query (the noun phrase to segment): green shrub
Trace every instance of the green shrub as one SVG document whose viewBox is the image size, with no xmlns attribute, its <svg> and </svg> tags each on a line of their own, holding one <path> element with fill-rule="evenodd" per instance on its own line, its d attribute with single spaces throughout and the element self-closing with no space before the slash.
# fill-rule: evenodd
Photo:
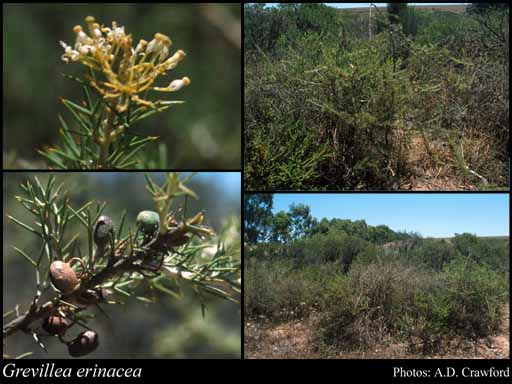
<svg viewBox="0 0 512 384">
<path fill-rule="evenodd" d="M 369 265 L 356 265 L 346 277 L 334 279 L 326 289 L 323 298 L 322 314 L 319 329 L 319 336 L 323 343 L 337 349 L 363 349 L 376 344 L 391 332 L 400 333 L 400 327 L 403 323 L 402 318 L 408 314 L 414 304 L 415 293 L 421 290 L 428 282 L 427 276 L 411 268 L 398 263 L 377 262 Z"/>
<path fill-rule="evenodd" d="M 427 353 L 439 350 L 443 337 L 457 335 L 471 339 L 488 336 L 501 325 L 503 304 L 508 300 L 508 290 L 505 276 L 495 272 L 466 258 L 459 256 L 448 263 L 439 274 L 432 275 L 432 270 L 422 270 L 398 260 L 384 259 L 368 264 L 356 263 L 348 275 L 341 275 L 327 281 L 322 297 L 322 309 L 318 335 L 320 341 L 329 348 L 340 350 L 363 349 L 378 344 L 387 334 L 409 343 L 411 350 Z"/>
<path fill-rule="evenodd" d="M 414 176 L 434 168 L 443 170 L 442 178 L 452 178 L 461 183 L 488 187 L 508 185 L 509 131 L 508 88 L 508 70 L 502 22 L 507 13 L 499 12 L 480 17 L 481 22 L 447 12 L 411 11 L 403 21 L 408 37 L 399 25 L 378 24 L 379 31 L 368 41 L 368 27 L 361 28 L 361 16 L 347 15 L 334 16 L 336 12 L 323 5 L 312 6 L 293 3 L 266 10 L 252 5 L 254 17 L 247 25 L 246 38 L 256 41 L 263 38 L 267 43 L 249 43 L 245 64 L 245 106 L 244 125 L 246 186 L 250 189 L 395 189 Z M 444 149 L 436 149 L 441 142 Z"/>
<path fill-rule="evenodd" d="M 311 266 L 299 269 L 295 265 L 293 261 L 284 259 L 264 260 L 248 257 L 244 266 L 244 313 L 247 318 L 255 318 L 259 316 L 276 321 L 302 317 L 318 304 L 325 277 L 333 274 L 336 269 L 328 266 Z"/>
<path fill-rule="evenodd" d="M 447 326 L 466 336 L 477 337 L 488 336 L 501 325 L 503 304 L 507 301 L 508 290 L 504 276 L 492 271 L 486 267 L 466 258 L 458 258 L 450 263 L 444 270 L 441 278 L 444 284 L 443 292 L 447 297 L 447 302 L 450 306 Z"/>
</svg>

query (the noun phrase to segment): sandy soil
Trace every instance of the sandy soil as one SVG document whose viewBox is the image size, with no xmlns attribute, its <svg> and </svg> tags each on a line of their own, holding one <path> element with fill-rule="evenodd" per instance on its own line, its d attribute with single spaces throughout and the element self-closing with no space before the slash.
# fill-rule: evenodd
<svg viewBox="0 0 512 384">
<path fill-rule="evenodd" d="M 400 185 L 400 190 L 422 190 L 426 191 L 435 190 L 476 190 L 477 186 L 467 183 L 462 183 L 458 180 L 444 176 L 450 174 L 452 171 L 449 166 L 452 156 L 448 148 L 441 142 L 436 142 L 430 143 L 430 149 L 432 154 L 433 152 L 438 160 L 437 164 L 434 163 L 427 152 L 423 137 L 417 132 L 412 132 L 413 136 L 410 142 L 407 154 L 407 160 L 413 171 L 414 176 L 409 180 Z"/>
</svg>

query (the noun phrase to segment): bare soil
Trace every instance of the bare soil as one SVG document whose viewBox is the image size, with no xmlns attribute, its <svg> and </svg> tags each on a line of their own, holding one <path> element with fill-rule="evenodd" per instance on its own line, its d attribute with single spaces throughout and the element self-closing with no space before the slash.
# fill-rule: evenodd
<svg viewBox="0 0 512 384">
<path fill-rule="evenodd" d="M 447 340 L 444 346 L 445 353 L 428 355 L 411 353 L 405 343 L 389 342 L 366 351 L 342 352 L 335 354 L 329 354 L 321 353 L 316 346 L 314 332 L 317 327 L 318 315 L 314 313 L 307 319 L 290 321 L 277 325 L 263 321 L 246 321 L 244 344 L 246 358 L 261 359 L 317 359 L 326 357 L 340 359 L 445 359 L 508 359 L 510 354 L 509 337 L 509 307 L 507 304 L 504 309 L 504 315 L 501 329 L 497 334 L 487 338 L 471 342 L 457 339 Z"/>
<path fill-rule="evenodd" d="M 452 164 L 452 155 L 445 143 L 434 141 L 426 145 L 423 136 L 416 131 L 409 131 L 412 135 L 407 154 L 407 160 L 414 176 L 409 180 L 401 185 L 400 190 L 421 190 L 425 191 L 436 190 L 475 190 L 478 186 L 455 179 L 450 164 Z"/>
</svg>

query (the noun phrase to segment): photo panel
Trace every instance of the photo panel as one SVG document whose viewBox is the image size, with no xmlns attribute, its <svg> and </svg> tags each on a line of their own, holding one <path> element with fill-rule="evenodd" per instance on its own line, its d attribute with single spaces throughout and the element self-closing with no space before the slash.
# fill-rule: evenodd
<svg viewBox="0 0 512 384">
<path fill-rule="evenodd" d="M 510 268 L 509 245 L 509 193 L 246 193 L 244 200 L 244 355 L 249 359 L 509 359 L 509 274 Z"/>
<path fill-rule="evenodd" d="M 440 191 L 507 190 L 509 186 L 510 157 L 509 134 L 509 9 L 507 3 L 267 3 L 246 3 L 244 7 L 244 177 L 247 191 L 299 190 L 366 191 L 400 190 L 415 191 Z"/>
<path fill-rule="evenodd" d="M 239 172 L 166 173 L 162 172 L 8 172 L 3 175 L 3 210 L 4 214 L 3 261 L 4 358 L 48 359 L 72 359 L 82 357 L 88 359 L 241 359 L 241 273 L 240 194 L 241 176 Z"/>
</svg>

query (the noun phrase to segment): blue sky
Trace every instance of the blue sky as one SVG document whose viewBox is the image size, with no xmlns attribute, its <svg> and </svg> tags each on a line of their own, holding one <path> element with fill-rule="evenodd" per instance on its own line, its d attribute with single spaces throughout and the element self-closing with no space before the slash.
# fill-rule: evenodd
<svg viewBox="0 0 512 384">
<path fill-rule="evenodd" d="M 225 190 L 226 194 L 233 195 L 240 195 L 241 187 L 241 172 L 198 172 L 194 177 L 194 179 L 201 179 L 205 181 L 208 181 L 221 187 Z M 99 172 L 94 174 L 95 176 L 104 178 L 108 182 L 115 182 L 115 177 L 116 173 L 105 173 Z M 139 177 L 143 180 L 143 176 L 144 172 L 139 172 Z M 185 175 L 189 172 L 184 172 Z"/>
<path fill-rule="evenodd" d="M 326 4 L 333 7 L 342 8 L 353 8 L 364 7 L 368 7 L 370 3 L 324 3 Z M 446 4 L 448 3 L 407 3 L 410 5 L 437 5 Z M 388 4 L 386 3 L 374 3 L 375 5 L 379 7 L 385 6 Z M 279 4 L 280 3 L 267 3 L 267 5 L 272 6 Z"/>
<path fill-rule="evenodd" d="M 199 172 L 197 175 L 198 179 L 209 180 L 222 186 L 225 188 L 227 193 L 232 194 L 240 194 L 241 188 L 241 172 Z"/>
<path fill-rule="evenodd" d="M 377 225 L 384 224 L 395 230 L 415 231 L 426 237 L 449 237 L 456 233 L 468 232 L 481 236 L 503 236 L 509 234 L 509 199 L 507 194 L 419 194 L 415 193 L 405 194 L 389 194 L 359 193 L 357 194 L 274 194 L 274 213 L 281 210 L 287 211 L 290 203 L 303 203 L 310 206 L 312 215 L 318 219 L 325 217 L 329 219 L 336 218 L 356 220 L 363 219 L 370 225 Z"/>
</svg>

